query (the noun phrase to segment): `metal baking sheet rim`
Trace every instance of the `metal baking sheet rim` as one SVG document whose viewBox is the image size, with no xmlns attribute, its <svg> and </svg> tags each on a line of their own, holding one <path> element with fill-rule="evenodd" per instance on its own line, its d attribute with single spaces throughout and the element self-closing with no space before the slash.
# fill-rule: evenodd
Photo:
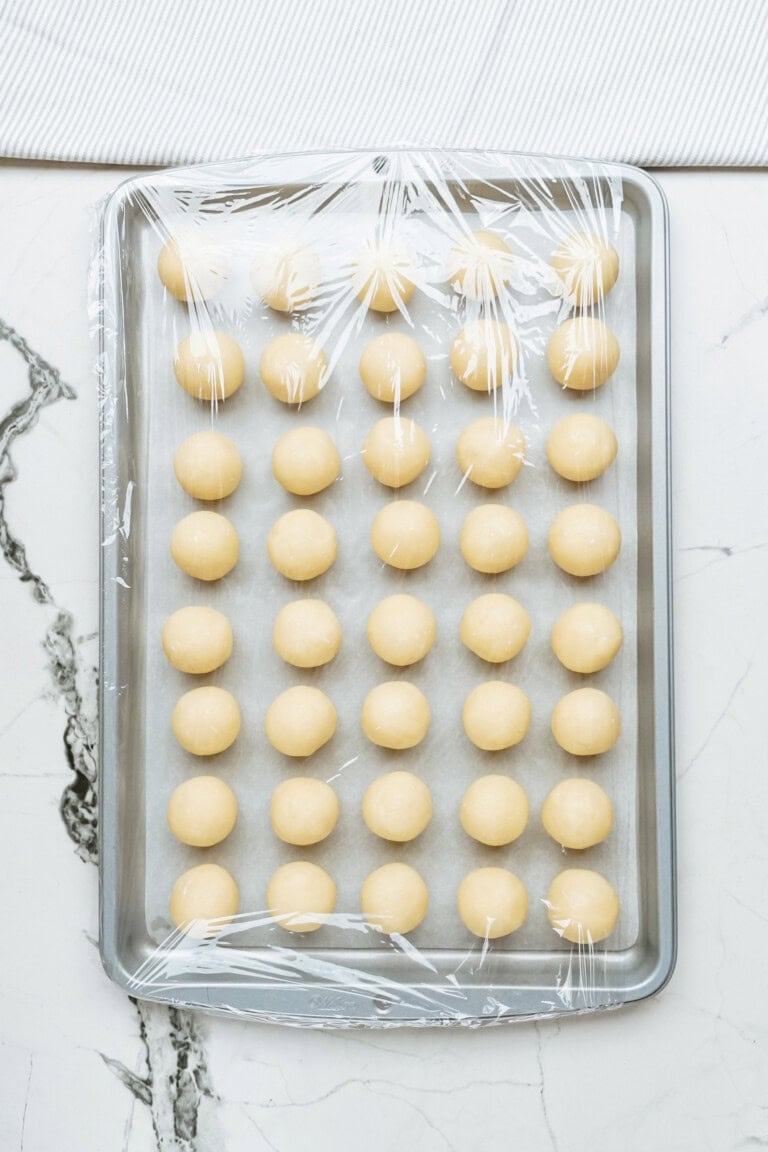
<svg viewBox="0 0 768 1152">
<path fill-rule="evenodd" d="M 99 330 L 100 440 L 101 511 L 100 518 L 99 834 L 99 951 L 106 973 L 119 987 L 134 996 L 223 1014 L 308 1027 L 481 1025 L 614 1008 L 655 995 L 670 981 L 676 963 L 677 939 L 671 541 L 668 210 L 664 193 L 649 173 L 628 165 L 608 163 L 600 167 L 622 181 L 625 199 L 633 200 L 639 218 L 650 231 L 647 250 L 650 261 L 648 315 L 651 443 L 650 447 L 653 593 L 652 604 L 655 773 L 656 934 L 651 963 L 638 982 L 619 988 L 594 986 L 587 1001 L 568 1003 L 557 997 L 557 988 L 535 981 L 519 986 L 478 985 L 461 989 L 462 1010 L 450 1014 L 428 1003 L 406 1004 L 333 985 L 254 983 L 226 979 L 213 982 L 185 981 L 138 987 L 121 938 L 118 890 L 121 870 L 132 865 L 122 857 L 118 804 L 120 788 L 118 710 L 117 619 L 129 589 L 120 574 L 121 559 L 113 521 L 107 523 L 108 493 L 118 491 L 116 420 L 119 404 L 110 414 L 102 398 L 117 395 L 126 382 L 119 368 L 120 339 L 108 339 L 102 324 Z M 111 253 L 114 282 L 101 267 L 98 289 L 101 315 L 109 298 L 117 316 L 122 295 L 120 217 L 128 199 L 147 183 L 178 178 L 191 170 L 174 169 L 130 179 L 119 186 L 106 203 L 101 219 L 100 252 Z M 568 158 L 530 157 L 552 165 L 552 179 L 557 179 L 558 160 L 571 170 L 594 162 Z M 195 173 L 225 170 L 225 164 L 197 166 Z M 291 161 L 331 154 L 313 152 L 285 156 Z M 373 158 L 393 149 L 365 150 Z M 145 956 L 157 950 L 148 936 Z M 256 157 L 246 162 L 281 159 L 274 156 Z M 502 1007 L 495 994 L 502 991 L 506 1001 Z M 527 160 L 523 154 L 509 154 L 509 159 Z"/>
</svg>

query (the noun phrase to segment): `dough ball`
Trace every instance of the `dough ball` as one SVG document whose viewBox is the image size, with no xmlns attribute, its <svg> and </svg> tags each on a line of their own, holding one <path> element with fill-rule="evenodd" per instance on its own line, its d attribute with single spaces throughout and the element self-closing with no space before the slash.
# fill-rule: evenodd
<svg viewBox="0 0 768 1152">
<path fill-rule="evenodd" d="M 415 291 L 413 262 L 403 248 L 370 240 L 357 256 L 353 271 L 352 283 L 357 298 L 374 312 L 389 313 L 396 311 L 409 302 Z"/>
<path fill-rule="evenodd" d="M 613 821 L 613 809 L 610 799 L 600 786 L 589 779 L 572 778 L 561 782 L 549 793 L 544 802 L 541 814 L 543 826 L 547 832 L 556 842 L 569 849 L 585 849 L 603 842 L 611 832 Z"/>
<path fill-rule="evenodd" d="M 460 435 L 456 448 L 456 457 L 460 470 L 479 486 L 491 489 L 497 489 L 507 486 L 516 478 L 524 463 L 526 446 L 524 437 L 517 427 L 499 418 L 485 417 L 472 422 Z"/>
<path fill-rule="evenodd" d="M 450 345 L 450 364 L 455 376 L 470 389 L 483 392 L 491 392 L 513 377 L 517 358 L 517 342 L 510 328 L 501 322 L 485 319 L 470 321 L 456 336 Z"/>
<path fill-rule="evenodd" d="M 461 552 L 468 565 L 477 571 L 488 574 L 495 574 L 508 571 L 521 561 L 528 549 L 528 534 L 525 522 L 517 512 L 503 505 L 487 504 L 473 509 L 467 516 L 462 527 L 460 538 Z"/>
<path fill-rule="evenodd" d="M 387 504 L 375 517 L 371 531 L 371 543 L 374 551 L 381 561 L 400 570 L 412 570 L 427 564 L 437 552 L 440 542 L 440 530 L 437 520 L 428 507 L 416 501 L 402 500 Z"/>
<path fill-rule="evenodd" d="M 571 389 L 583 391 L 599 388 L 613 373 L 619 363 L 620 350 L 615 335 L 601 320 L 586 315 L 579 315 L 566 321 L 556 329 L 548 344 L 547 355 L 550 372 L 560 384 Z"/>
<path fill-rule="evenodd" d="M 429 896 L 427 886 L 417 871 L 406 864 L 394 862 L 380 867 L 368 876 L 362 887 L 360 898 L 363 917 L 372 927 L 387 934 L 405 934 L 415 929 L 425 918 L 428 908 Z"/>
<path fill-rule="evenodd" d="M 210 847 L 223 841 L 231 832 L 236 822 L 238 806 L 235 794 L 229 786 L 217 777 L 205 775 L 189 779 L 177 787 L 171 795 L 167 809 L 167 822 L 172 833 L 182 843 L 196 847 Z"/>
<path fill-rule="evenodd" d="M 364 348 L 359 364 L 359 372 L 364 385 L 369 394 L 380 401 L 398 403 L 410 397 L 421 388 L 427 376 L 427 362 L 424 354 L 416 340 L 406 333 L 388 332 L 375 338 Z"/>
<path fill-rule="evenodd" d="M 287 491 L 300 496 L 314 495 L 329 487 L 341 473 L 341 462 L 336 446 L 328 434 L 319 428 L 303 427 L 291 430 L 278 439 L 273 450 L 272 467 L 274 477 Z"/>
<path fill-rule="evenodd" d="M 171 536 L 171 556 L 181 570 L 198 579 L 205 581 L 212 581 L 220 579 L 233 569 L 237 562 L 239 553 L 239 540 L 237 532 L 231 522 L 221 514 L 208 511 L 198 511 L 190 514 L 177 523 Z"/>
<path fill-rule="evenodd" d="M 465 832 L 479 842 L 489 846 L 503 846 L 512 843 L 521 836 L 528 822 L 529 806 L 525 790 L 515 781 L 502 775 L 487 775 L 476 780 L 467 790 L 463 798 L 460 810 L 460 821 Z"/>
<path fill-rule="evenodd" d="M 432 799 L 427 785 L 415 775 L 404 771 L 395 771 L 381 776 L 368 787 L 363 798 L 362 809 L 364 821 L 371 832 L 388 841 L 402 843 L 412 841 L 424 831 L 432 818 Z"/>
<path fill-rule="evenodd" d="M 430 608 L 416 597 L 406 594 L 396 594 L 380 602 L 369 616 L 367 627 L 367 636 L 372 649 L 382 659 L 395 666 L 404 667 L 417 663 L 429 652 L 436 638 L 436 623 L 434 615 Z"/>
<path fill-rule="evenodd" d="M 619 917 L 620 905 L 617 893 L 603 876 L 596 872 L 585 869 L 566 869 L 554 878 L 547 893 L 548 918 L 551 925 L 560 936 L 573 943 L 587 945 L 594 944 L 606 938 L 614 931 Z"/>
<path fill-rule="evenodd" d="M 277 652 L 285 662 L 299 668 L 314 668 L 323 666 L 333 659 L 339 651 L 342 638 L 341 626 L 336 615 L 328 604 L 320 600 L 304 599 L 286 604 L 279 612 L 273 625 L 273 643 Z"/>
<path fill-rule="evenodd" d="M 190 606 L 178 610 L 165 620 L 162 632 L 162 642 L 165 655 L 174 667 L 185 673 L 198 674 L 209 673 L 222 666 L 231 656 L 233 645 L 233 632 L 229 619 L 218 610 L 204 606 Z"/>
<path fill-rule="evenodd" d="M 245 368 L 243 355 L 239 345 L 233 338 L 221 331 L 203 330 L 194 332 L 179 343 L 174 360 L 174 372 L 178 382 L 188 394 L 201 401 L 217 403 L 225 400 L 237 392 L 243 383 Z"/>
<path fill-rule="evenodd" d="M 499 593 L 491 593 L 479 597 L 468 606 L 461 620 L 460 631 L 461 640 L 469 650 L 490 663 L 502 663 L 515 657 L 524 647 L 530 634 L 531 622 L 527 611 L 511 596 Z"/>
<path fill-rule="evenodd" d="M 364 701 L 362 712 L 362 728 L 368 738 L 376 745 L 387 748 L 401 750 L 414 747 L 424 739 L 430 725 L 431 717 L 428 701 L 421 691 L 414 685 L 405 681 L 394 681 L 380 684 L 369 692 Z"/>
<path fill-rule="evenodd" d="M 551 525 L 548 536 L 548 546 L 551 557 L 561 569 L 573 576 L 586 577 L 601 573 L 611 566 L 618 556 L 621 546 L 621 532 L 615 519 L 604 509 L 592 504 L 577 504 L 569 507 L 560 512 Z"/>
<path fill-rule="evenodd" d="M 293 757 L 308 757 L 326 744 L 334 735 L 337 725 L 337 714 L 332 702 L 321 690 L 310 686 L 295 686 L 284 691 L 273 702 L 266 713 L 265 724 L 266 734 L 274 748 L 285 755 Z"/>
<path fill-rule="evenodd" d="M 604 473 L 616 458 L 618 446 L 615 434 L 609 425 L 599 417 L 588 413 L 577 413 L 563 419 L 551 431 L 546 445 L 547 456 L 551 466 L 561 477 L 574 482 L 586 482 L 596 479 Z"/>
<path fill-rule="evenodd" d="M 618 709 L 609 696 L 603 691 L 589 687 L 570 692 L 559 701 L 551 715 L 551 729 L 556 741 L 565 751 L 577 756 L 590 756 L 606 752 L 616 744 L 621 732 L 621 721 Z"/>
<path fill-rule="evenodd" d="M 616 616 L 607 608 L 599 604 L 583 603 L 572 606 L 560 616 L 553 629 L 551 639 L 552 649 L 559 661 L 570 671 L 585 674 L 597 672 L 608 666 L 619 651 L 623 640 L 622 626 Z"/>
<path fill-rule="evenodd" d="M 339 804 L 336 794 L 331 786 L 323 781 L 305 777 L 295 777 L 281 783 L 273 792 L 270 809 L 270 818 L 273 829 L 278 838 L 286 843 L 299 846 L 306 846 L 319 843 L 326 839 L 335 828 L 339 817 Z"/>
<path fill-rule="evenodd" d="M 483 867 L 470 872 L 459 886 L 457 900 L 459 914 L 464 924 L 471 933 L 483 939 L 496 939 L 512 933 L 524 923 L 528 913 L 528 897 L 524 886 L 517 876 L 505 869 L 497 867 Z"/>
<path fill-rule="evenodd" d="M 497 751 L 515 746 L 523 740 L 529 728 L 531 716 L 531 706 L 527 695 L 517 686 L 501 681 L 487 681 L 474 688 L 466 698 L 462 712 L 462 719 L 466 735 L 480 749 L 486 751 Z"/>
<path fill-rule="evenodd" d="M 241 725 L 241 715 L 237 700 L 227 691 L 217 686 L 206 686 L 191 690 L 181 696 L 177 702 L 172 714 L 172 729 L 179 743 L 186 751 L 199 756 L 210 756 L 223 752 L 233 744 L 239 733 Z"/>
<path fill-rule="evenodd" d="M 498 235 L 490 231 L 472 232 L 451 248 L 446 264 L 447 276 L 452 288 L 459 294 L 474 300 L 489 300 L 497 297 L 511 279 L 513 262 L 509 247 Z"/>
<path fill-rule="evenodd" d="M 233 493 L 239 485 L 242 473 L 242 460 L 236 445 L 224 435 L 211 431 L 193 434 L 181 444 L 175 454 L 173 464 L 176 479 L 184 490 L 194 498 L 202 500 L 221 500 Z"/>
<path fill-rule="evenodd" d="M 316 397 L 327 380 L 327 359 L 322 348 L 307 335 L 297 332 L 288 332 L 277 337 L 264 348 L 260 360 L 259 370 L 263 383 L 272 396 L 288 405 L 300 405 Z"/>
<path fill-rule="evenodd" d="M 239 894 L 237 884 L 229 872 L 218 864 L 206 863 L 192 868 L 180 875 L 173 886 L 170 899 L 170 916 L 177 928 L 186 929 L 189 936 L 199 938 L 213 935 L 219 929 L 229 923 L 237 913 L 239 905 Z"/>
<path fill-rule="evenodd" d="M 182 232 L 168 240 L 159 253 L 157 264 L 158 275 L 164 286 L 174 298 L 180 301 L 208 300 L 223 288 L 227 278 L 228 262 L 225 253 L 212 238 L 201 233 Z"/>
<path fill-rule="evenodd" d="M 582 232 L 569 236 L 555 253 L 552 260 L 552 266 L 560 279 L 564 297 L 579 307 L 590 307 L 603 300 L 615 284 L 619 273 L 619 256 L 612 244 L 602 237 L 589 232 Z"/>
<path fill-rule="evenodd" d="M 321 277 L 320 262 L 313 248 L 306 245 L 273 245 L 258 254 L 251 267 L 251 281 L 255 291 L 269 307 L 282 313 L 290 313 L 307 307 L 314 299 Z"/>
<path fill-rule="evenodd" d="M 397 415 L 379 420 L 370 431 L 363 445 L 363 459 L 370 474 L 382 484 L 392 488 L 399 488 L 412 482 L 424 471 L 430 459 L 431 445 L 426 433 L 412 420 Z"/>
<path fill-rule="evenodd" d="M 296 581 L 307 581 L 324 573 L 335 562 L 337 546 L 335 529 L 326 519 L 310 509 L 300 508 L 286 513 L 273 525 L 268 537 L 268 554 L 275 569 L 289 579 Z"/>
<path fill-rule="evenodd" d="M 333 911 L 336 901 L 336 887 L 331 877 L 318 865 L 304 861 L 297 861 L 283 865 L 274 872 L 268 884 L 266 896 L 268 910 L 281 927 L 291 932 L 312 932 L 318 930 Z"/>
</svg>

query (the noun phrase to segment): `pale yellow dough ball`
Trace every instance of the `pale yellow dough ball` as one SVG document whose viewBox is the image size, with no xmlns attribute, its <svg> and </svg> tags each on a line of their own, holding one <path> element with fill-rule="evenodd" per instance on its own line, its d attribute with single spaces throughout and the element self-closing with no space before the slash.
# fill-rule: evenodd
<svg viewBox="0 0 768 1152">
<path fill-rule="evenodd" d="M 547 440 L 546 453 L 551 466 L 561 477 L 574 482 L 588 482 L 601 476 L 610 466 L 616 458 L 618 446 L 615 434 L 609 425 L 599 417 L 589 413 L 577 413 L 563 419 L 552 430 Z"/>
<path fill-rule="evenodd" d="M 468 322 L 451 342 L 449 358 L 452 370 L 457 378 L 469 388 L 476 391 L 492 392 L 513 377 L 517 359 L 517 344 L 514 334 L 507 325 L 493 320 L 482 319 Z"/>
<path fill-rule="evenodd" d="M 207 775 L 192 778 L 179 785 L 171 795 L 167 809 L 167 821 L 172 834 L 183 843 L 196 847 L 210 847 L 223 841 L 231 832 L 236 822 L 238 806 L 234 792 L 225 782 L 216 777 Z"/>
<path fill-rule="evenodd" d="M 492 663 L 501 663 L 515 657 L 524 648 L 530 634 L 531 620 L 525 609 L 511 596 L 499 593 L 491 593 L 479 597 L 470 604 L 464 613 L 460 626 L 460 638 L 467 648 L 482 659 Z"/>
<path fill-rule="evenodd" d="M 179 343 L 174 360 L 174 372 L 178 382 L 188 394 L 199 400 L 214 403 L 222 402 L 236 393 L 243 383 L 245 367 L 243 355 L 238 343 L 224 332 L 203 330 L 192 333 Z"/>
<path fill-rule="evenodd" d="M 242 460 L 236 445 L 226 437 L 213 431 L 206 431 L 192 435 L 181 444 L 174 455 L 173 467 L 177 481 L 188 494 L 199 500 L 221 500 L 232 494 L 239 485 L 242 474 Z"/>
<path fill-rule="evenodd" d="M 331 700 L 320 690 L 311 686 L 295 686 L 286 690 L 275 699 L 267 711 L 265 725 L 267 737 L 275 749 L 285 755 L 301 758 L 310 756 L 326 744 L 334 735 L 337 725 L 337 713 Z"/>
<path fill-rule="evenodd" d="M 513 259 L 509 248 L 502 238 L 495 233 L 487 230 L 480 230 L 469 234 L 451 248 L 446 263 L 446 273 L 452 288 L 459 294 L 474 300 L 489 300 L 497 297 L 512 277 Z"/>
<path fill-rule="evenodd" d="M 619 272 L 619 256 L 613 245 L 605 239 L 593 233 L 583 232 L 571 235 L 557 249 L 551 263 L 561 282 L 563 295 L 578 307 L 590 307 L 601 302 L 615 285 Z"/>
<path fill-rule="evenodd" d="M 305 581 L 313 579 L 327 571 L 335 561 L 337 548 L 335 528 L 325 519 L 311 509 L 299 508 L 285 514 L 273 525 L 268 536 L 268 554 L 275 569 L 287 578 L 296 581 Z"/>
<path fill-rule="evenodd" d="M 319 865 L 304 861 L 295 861 L 282 866 L 275 871 L 268 884 L 266 896 L 268 910 L 282 928 L 294 933 L 313 932 L 320 928 L 334 910 L 336 899 L 336 887 L 331 877 Z"/>
<path fill-rule="evenodd" d="M 374 744 L 387 748 L 401 750 L 414 747 L 424 739 L 430 725 L 431 717 L 428 701 L 421 691 L 413 684 L 403 681 L 394 681 L 380 684 L 369 692 L 364 701 L 362 712 L 362 728 L 366 735 Z"/>
<path fill-rule="evenodd" d="M 231 522 L 221 514 L 208 511 L 199 511 L 190 514 L 177 523 L 171 536 L 171 556 L 181 570 L 198 579 L 205 581 L 216 581 L 233 569 L 237 562 L 239 553 L 239 540 L 237 532 Z"/>
<path fill-rule="evenodd" d="M 525 790 L 515 781 L 502 775 L 487 775 L 473 782 L 464 795 L 460 809 L 460 821 L 465 832 L 479 842 L 492 847 L 508 845 L 518 839 L 525 829 L 529 816 L 529 805 Z"/>
<path fill-rule="evenodd" d="M 287 663 L 299 668 L 314 668 L 323 666 L 333 659 L 339 651 L 342 638 L 341 626 L 336 615 L 328 604 L 320 600 L 304 599 L 286 604 L 277 615 L 273 628 L 273 644 L 279 655 Z"/>
<path fill-rule="evenodd" d="M 199 756 L 211 756 L 223 752 L 233 744 L 239 733 L 241 725 L 241 713 L 236 699 L 227 690 L 214 686 L 206 686 L 191 690 L 180 697 L 172 713 L 172 729 L 179 743 L 186 751 Z"/>
<path fill-rule="evenodd" d="M 424 831 L 432 818 L 432 800 L 428 786 L 415 775 L 404 771 L 395 771 L 381 776 L 369 786 L 363 798 L 362 809 L 364 821 L 371 832 L 388 841 L 402 843 L 412 841 Z"/>
<path fill-rule="evenodd" d="M 503 505 L 487 504 L 473 509 L 466 517 L 460 535 L 460 547 L 463 556 L 468 565 L 477 571 L 488 574 L 496 574 L 510 570 L 522 560 L 528 550 L 528 531 L 524 520 L 516 511 Z"/>
<path fill-rule="evenodd" d="M 360 897 L 361 909 L 366 922 L 377 930 L 389 934 L 406 934 L 414 930 L 424 919 L 428 910 L 429 896 L 427 885 L 417 871 L 408 865 L 394 861 L 379 868 L 369 875 L 362 887 Z"/>
<path fill-rule="evenodd" d="M 407 333 L 389 332 L 376 337 L 364 348 L 359 364 L 359 373 L 366 389 L 374 398 L 387 403 L 398 403 L 410 397 L 421 388 L 427 376 L 427 361 L 417 341 Z"/>
<path fill-rule="evenodd" d="M 172 888 L 169 910 L 172 920 L 178 929 L 186 929 L 189 936 L 200 938 L 214 935 L 216 931 L 228 924 L 237 913 L 239 905 L 239 894 L 237 884 L 229 872 L 218 864 L 207 863 L 191 868 L 179 876 Z"/>
<path fill-rule="evenodd" d="M 607 667 L 618 653 L 623 641 L 622 627 L 614 613 L 602 605 L 593 603 L 580 603 L 567 610 L 559 617 L 552 631 L 551 643 L 554 654 L 563 665 L 571 671 L 584 674 L 594 673 Z"/>
<path fill-rule="evenodd" d="M 385 242 L 369 241 L 358 254 L 353 270 L 352 283 L 357 298 L 371 310 L 382 313 L 395 312 L 412 299 L 415 290 L 413 261 L 402 248 Z"/>
<path fill-rule="evenodd" d="M 165 654 L 171 664 L 182 672 L 193 674 L 203 674 L 211 672 L 220 667 L 229 659 L 233 648 L 233 632 L 229 619 L 218 610 L 205 606 L 190 606 L 178 610 L 165 620 L 162 631 L 162 643 Z"/>
<path fill-rule="evenodd" d="M 458 889 L 457 900 L 459 914 L 464 924 L 471 933 L 481 938 L 492 940 L 511 934 L 522 926 L 528 914 L 528 897 L 524 886 L 517 876 L 505 869 L 497 867 L 485 867 L 474 870 L 466 876 Z"/>
<path fill-rule="evenodd" d="M 307 496 L 316 494 L 330 486 L 340 476 L 341 464 L 339 454 L 331 437 L 321 429 L 312 427 L 302 427 L 291 430 L 278 439 L 273 449 L 272 468 L 275 479 L 288 491 L 296 495 Z"/>
<path fill-rule="evenodd" d="M 321 277 L 320 262 L 314 249 L 306 244 L 272 245 L 259 253 L 251 266 L 251 281 L 255 291 L 269 307 L 282 313 L 289 313 L 306 308 L 314 299 Z"/>
<path fill-rule="evenodd" d="M 288 405 L 300 405 L 316 397 L 326 382 L 327 372 L 327 359 L 322 348 L 306 334 L 295 332 L 288 332 L 277 337 L 266 346 L 261 355 L 259 367 L 262 382 L 273 397 Z"/>
<path fill-rule="evenodd" d="M 500 418 L 484 417 L 475 421 L 466 428 L 459 437 L 456 448 L 456 457 L 460 470 L 473 482 L 479 486 L 491 489 L 499 489 L 512 483 L 519 473 L 524 463 L 526 446 L 524 437 L 517 427 Z"/>
<path fill-rule="evenodd" d="M 621 730 L 621 721 L 618 709 L 609 696 L 603 691 L 587 687 L 570 692 L 559 701 L 551 715 L 551 730 L 556 741 L 565 751 L 577 756 L 589 756 L 604 753 L 614 746 L 619 738 Z"/>
<path fill-rule="evenodd" d="M 544 802 L 541 813 L 542 822 L 546 831 L 556 842 L 569 849 L 582 850 L 603 842 L 610 834 L 613 824 L 613 809 L 610 799 L 601 787 L 590 779 L 574 778 L 562 781 L 551 790 Z"/>
<path fill-rule="evenodd" d="M 618 895 L 606 879 L 598 873 L 587 869 L 567 869 L 555 877 L 549 888 L 546 899 L 549 923 L 561 937 L 573 943 L 589 946 L 607 938 L 614 930 L 619 919 L 620 905 Z"/>
<path fill-rule="evenodd" d="M 158 257 L 157 268 L 160 280 L 173 297 L 180 301 L 206 300 L 216 295 L 224 286 L 228 272 L 228 262 L 225 254 L 216 241 L 202 233 L 182 232 L 169 239 L 161 249 Z"/>
<path fill-rule="evenodd" d="M 413 421 L 398 415 L 379 420 L 370 431 L 363 445 L 363 459 L 368 470 L 374 478 L 384 485 L 393 488 L 399 488 L 412 482 L 424 471 L 430 459 L 431 447 L 428 435 Z"/>
<path fill-rule="evenodd" d="M 556 380 L 565 387 L 580 391 L 592 390 L 601 386 L 615 371 L 619 361 L 620 351 L 616 337 L 603 321 L 586 315 L 579 315 L 566 321 L 555 330 L 548 344 L 547 355 L 549 369 Z"/>
<path fill-rule="evenodd" d="M 611 566 L 618 556 L 621 546 L 621 532 L 615 519 L 604 509 L 592 504 L 577 504 L 569 507 L 560 512 L 551 525 L 548 536 L 548 547 L 552 560 L 568 574 L 579 577 L 588 577 L 601 573 Z"/>
<path fill-rule="evenodd" d="M 374 551 L 381 561 L 400 570 L 412 570 L 427 564 L 437 552 L 440 542 L 439 524 L 430 509 L 417 501 L 401 500 L 386 505 L 375 517 L 371 531 L 371 543 Z"/>
<path fill-rule="evenodd" d="M 516 745 L 522 741 L 530 727 L 531 707 L 528 696 L 517 686 L 501 681 L 488 681 L 479 685 L 470 692 L 465 701 L 462 712 L 462 720 L 466 734 L 472 743 L 483 751 L 499 751 Z"/>
<path fill-rule="evenodd" d="M 406 594 L 396 594 L 380 602 L 369 616 L 367 624 L 367 636 L 372 649 L 382 659 L 395 666 L 404 667 L 417 663 L 429 652 L 436 638 L 436 623 L 434 614 L 430 608 L 416 597 Z"/>
<path fill-rule="evenodd" d="M 305 777 L 295 777 L 281 783 L 273 792 L 270 807 L 270 819 L 276 836 L 285 843 L 298 846 L 306 846 L 320 843 L 330 835 L 336 826 L 339 816 L 339 803 L 336 794 L 331 786 L 323 781 Z"/>
</svg>

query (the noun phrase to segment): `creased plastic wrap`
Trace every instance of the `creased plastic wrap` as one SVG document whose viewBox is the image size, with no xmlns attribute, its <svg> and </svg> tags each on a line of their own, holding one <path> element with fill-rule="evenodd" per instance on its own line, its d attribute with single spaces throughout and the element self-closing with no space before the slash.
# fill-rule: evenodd
<svg viewBox="0 0 768 1152">
<path fill-rule="evenodd" d="M 403 151 L 265 157 L 148 175 L 124 184 L 103 208 L 91 290 L 102 400 L 102 953 L 108 972 L 133 995 L 306 1026 L 469 1024 L 613 1007 L 656 991 L 672 970 L 674 943 L 667 532 L 665 222 L 660 193 L 644 174 L 618 166 L 513 155 Z M 617 654 L 596 672 L 571 671 L 552 652 L 552 628 L 565 611 L 583 602 L 604 605 L 620 622 L 624 638 Z M 542 806 L 556 784 L 578 777 L 599 785 L 610 803 L 612 824 L 590 848 L 563 848 L 542 824 Z M 415 774 L 428 788 L 432 817 L 412 840 L 383 839 L 362 816 L 363 797 L 374 781 L 393 771 Z M 375 654 L 366 625 L 377 604 L 394 595 L 414 596 L 431 611 L 436 637 L 420 660 L 400 667 Z M 338 653 L 320 666 L 297 667 L 277 654 L 272 630 L 282 608 L 304 598 L 328 604 L 342 632 Z M 530 636 L 516 655 L 495 664 L 462 643 L 462 618 L 471 602 L 490 593 L 513 597 L 530 619 Z M 326 782 L 338 798 L 338 822 L 317 844 L 289 845 L 272 799 L 278 786 L 296 777 Z M 616 459 L 588 482 L 564 478 L 550 434 L 559 421 L 577 414 L 600 417 L 616 435 Z M 219 432 L 239 450 L 243 476 L 224 500 L 197 499 L 176 453 L 189 436 Z M 163 631 L 169 616 L 191 606 L 226 615 L 235 641 L 212 671 L 190 672 Z M 409 501 L 425 505 L 439 526 L 439 548 L 427 563 L 407 569 L 407 542 L 372 546 L 371 526 L 385 507 Z M 413 868 L 428 889 L 427 912 L 411 930 L 396 932 L 398 905 L 361 909 L 361 888 L 372 871 L 395 863 Z M 598 506 L 621 530 L 617 557 L 588 524 L 574 547 L 598 555 L 599 572 L 577 576 L 563 570 L 554 521 L 578 505 Z M 308 445 L 288 465 L 304 475 L 292 493 L 273 453 L 278 439 L 299 428 L 322 429 L 338 451 L 338 477 L 307 495 Z M 504 831 L 501 793 L 478 816 L 493 846 L 468 835 L 459 816 L 468 787 L 489 774 L 519 783 L 529 806 L 523 832 Z M 298 581 L 283 574 L 322 567 L 305 525 L 283 555 L 272 529 L 281 517 L 303 508 L 332 525 L 336 556 L 320 575 Z M 550 717 L 569 692 L 595 688 L 613 701 L 607 750 L 596 753 L 595 716 L 579 714 L 566 737 Z M 515 510 L 528 531 L 522 557 L 500 559 L 487 522 L 471 541 L 466 518 L 487 504 Z M 317 691 L 280 728 L 273 701 L 298 685 L 320 691 L 336 730 L 317 750 L 302 756 Z M 511 706 L 503 694 L 474 730 L 464 701 L 490 680 L 516 686 L 530 701 L 530 722 L 505 735 Z M 481 475 L 489 454 L 456 447 L 468 426 L 490 416 L 496 438 L 512 437 L 497 478 Z M 516 876 L 525 899 L 476 892 L 460 916 L 456 895 L 467 874 L 490 867 Z M 281 906 L 274 874 L 292 862 L 308 862 L 326 873 L 317 908 L 292 890 Z M 399 705 L 361 720 L 371 690 L 404 681 L 428 704 L 428 727 Z M 212 553 L 178 524 L 201 510 L 220 514 Z M 224 688 L 240 717 L 208 715 L 193 689 Z M 564 870 L 580 870 L 574 904 L 558 905 L 551 884 Z M 390 460 L 378 461 L 372 428 L 390 419 Z M 375 360 L 370 343 L 390 333 L 412 338 Z M 216 894 L 194 897 L 195 884 L 213 874 L 185 872 L 215 863 Z M 216 778 L 203 799 L 174 791 L 200 775 Z M 584 872 L 604 878 L 603 905 L 590 904 Z M 401 603 L 384 629 L 384 644 L 403 623 Z M 306 826 L 310 794 L 286 817 Z M 415 800 L 407 802 L 400 822 L 420 827 Z M 590 813 L 569 812 L 588 840 Z M 428 555 L 427 527 L 409 544 Z M 618 918 L 604 904 L 611 889 L 619 904 Z M 565 526 L 560 546 L 573 547 L 573 530 Z"/>
</svg>

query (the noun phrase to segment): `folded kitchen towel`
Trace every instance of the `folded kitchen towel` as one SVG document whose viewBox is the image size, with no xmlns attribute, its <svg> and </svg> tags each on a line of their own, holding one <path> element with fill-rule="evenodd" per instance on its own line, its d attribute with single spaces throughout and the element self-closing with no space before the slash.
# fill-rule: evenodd
<svg viewBox="0 0 768 1152">
<path fill-rule="evenodd" d="M 0 0 L 0 156 L 150 165 L 218 159 L 263 151 L 407 144 L 519 150 L 623 160 L 643 165 L 759 165 L 768 163 L 768 0 L 206 0 Z"/>
</svg>

